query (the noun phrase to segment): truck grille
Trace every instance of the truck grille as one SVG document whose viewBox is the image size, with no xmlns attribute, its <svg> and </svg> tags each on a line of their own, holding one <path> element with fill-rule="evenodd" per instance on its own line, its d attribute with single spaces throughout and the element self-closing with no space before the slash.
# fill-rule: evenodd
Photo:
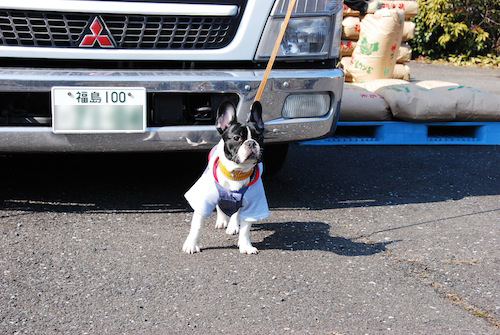
<svg viewBox="0 0 500 335">
<path fill-rule="evenodd" d="M 242 10 L 235 16 L 230 17 L 186 16 L 119 15 L 101 15 L 69 13 L 50 13 L 29 11 L 3 10 L 0 14 L 0 46 L 7 46 L 69 48 L 78 48 L 85 35 L 92 34 L 89 29 L 95 18 L 99 17 L 108 30 L 102 30 L 114 40 L 114 47 L 120 49 L 219 49 L 228 45 L 232 40 L 235 34 L 242 16 Z"/>
</svg>

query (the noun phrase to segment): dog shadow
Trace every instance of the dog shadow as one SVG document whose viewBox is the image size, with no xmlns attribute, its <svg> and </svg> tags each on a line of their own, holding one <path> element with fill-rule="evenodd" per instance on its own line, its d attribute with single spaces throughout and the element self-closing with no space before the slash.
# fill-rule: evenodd
<svg viewBox="0 0 500 335">
<path fill-rule="evenodd" d="M 363 242 L 339 236 L 331 236 L 329 232 L 330 228 L 328 224 L 321 222 L 286 222 L 282 223 L 267 223 L 257 224 L 252 227 L 254 231 L 273 231 L 273 233 L 265 238 L 260 242 L 253 243 L 260 250 L 308 251 L 322 251 L 331 252 L 343 256 L 371 256 L 382 252 L 387 251 L 386 246 L 398 241 L 379 242 L 375 243 Z"/>
</svg>

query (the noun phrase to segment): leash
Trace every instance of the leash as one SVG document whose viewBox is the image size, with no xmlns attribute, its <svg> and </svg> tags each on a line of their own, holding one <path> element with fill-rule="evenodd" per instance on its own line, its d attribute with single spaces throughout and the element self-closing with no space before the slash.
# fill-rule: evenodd
<svg viewBox="0 0 500 335">
<path fill-rule="evenodd" d="M 269 76 L 270 72 L 272 68 L 282 40 L 289 21 L 294 7 L 295 7 L 296 0 L 290 0 L 286 15 L 282 24 L 281 29 L 279 33 L 273 49 L 270 57 L 268 61 L 264 75 L 258 88 L 258 90 L 253 103 L 260 101 L 261 97 Z"/>
</svg>

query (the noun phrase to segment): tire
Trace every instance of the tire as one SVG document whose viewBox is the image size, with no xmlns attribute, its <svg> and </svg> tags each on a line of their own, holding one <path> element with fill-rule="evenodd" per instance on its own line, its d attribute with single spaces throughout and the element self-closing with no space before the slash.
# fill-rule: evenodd
<svg viewBox="0 0 500 335">
<path fill-rule="evenodd" d="M 286 160 L 289 144 L 278 144 L 276 145 L 270 145 L 265 147 L 263 156 L 264 170 L 265 175 L 272 176 L 276 174 L 280 171 L 284 164 Z"/>
</svg>

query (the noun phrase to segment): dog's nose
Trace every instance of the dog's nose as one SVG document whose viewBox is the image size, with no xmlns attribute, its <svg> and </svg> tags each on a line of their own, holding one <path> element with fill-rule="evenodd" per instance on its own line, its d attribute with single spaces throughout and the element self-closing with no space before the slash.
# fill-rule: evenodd
<svg viewBox="0 0 500 335">
<path fill-rule="evenodd" d="M 256 142 L 254 141 L 248 141 L 247 144 L 248 147 L 251 148 L 255 148 L 256 146 Z"/>
</svg>

